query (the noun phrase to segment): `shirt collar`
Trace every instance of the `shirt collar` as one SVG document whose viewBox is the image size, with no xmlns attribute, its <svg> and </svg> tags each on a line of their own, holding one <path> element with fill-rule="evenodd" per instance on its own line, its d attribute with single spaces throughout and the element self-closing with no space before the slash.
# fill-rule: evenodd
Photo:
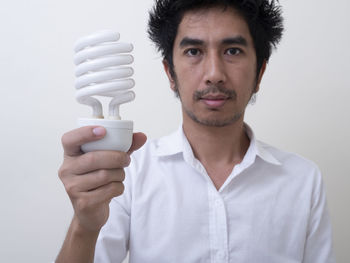
<svg viewBox="0 0 350 263">
<path fill-rule="evenodd" d="M 183 144 L 184 146 L 184 144 L 187 140 L 183 131 L 182 125 L 180 125 L 180 127 L 174 132 L 170 134 L 159 139 L 156 144 L 156 155 L 159 156 L 168 156 L 183 152 L 184 150 Z"/>
<path fill-rule="evenodd" d="M 272 153 L 267 150 L 265 144 L 257 140 L 253 131 L 249 125 L 245 123 L 245 129 L 246 133 L 250 140 L 250 145 L 246 154 L 246 156 L 252 156 L 254 159 L 257 155 L 259 157 L 266 162 L 276 165 L 281 165 L 281 163 L 274 157 Z"/>
<path fill-rule="evenodd" d="M 183 131 L 182 124 L 176 131 L 169 135 L 161 138 L 156 145 L 156 156 L 169 156 L 174 155 L 180 153 L 186 153 L 190 149 L 191 151 L 190 145 Z M 276 165 L 281 165 L 281 163 L 266 149 L 266 145 L 256 140 L 254 133 L 250 127 L 245 123 L 245 130 L 250 140 L 250 145 L 248 149 L 244 159 L 251 159 L 253 163 L 257 155 L 259 157 L 264 161 Z M 190 155 L 193 155 L 192 151 Z"/>
</svg>

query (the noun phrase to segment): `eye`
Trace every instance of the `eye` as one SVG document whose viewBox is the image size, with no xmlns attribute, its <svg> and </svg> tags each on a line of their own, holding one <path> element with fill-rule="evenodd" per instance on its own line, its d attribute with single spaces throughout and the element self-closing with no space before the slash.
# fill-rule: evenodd
<svg viewBox="0 0 350 263">
<path fill-rule="evenodd" d="M 185 49 L 185 54 L 192 57 L 200 55 L 200 50 L 196 48 L 191 48 L 186 50 Z"/>
<path fill-rule="evenodd" d="M 242 51 L 238 48 L 230 48 L 226 50 L 225 53 L 226 54 L 231 55 L 229 56 L 234 56 L 240 54 Z"/>
</svg>

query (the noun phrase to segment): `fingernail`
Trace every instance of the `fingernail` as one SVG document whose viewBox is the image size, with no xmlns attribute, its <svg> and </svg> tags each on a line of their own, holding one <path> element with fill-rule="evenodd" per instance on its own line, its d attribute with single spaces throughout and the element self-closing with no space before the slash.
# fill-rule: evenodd
<svg viewBox="0 0 350 263">
<path fill-rule="evenodd" d="M 100 136 L 104 135 L 105 131 L 106 130 L 102 127 L 97 127 L 92 130 L 93 132 L 96 136 Z"/>
</svg>

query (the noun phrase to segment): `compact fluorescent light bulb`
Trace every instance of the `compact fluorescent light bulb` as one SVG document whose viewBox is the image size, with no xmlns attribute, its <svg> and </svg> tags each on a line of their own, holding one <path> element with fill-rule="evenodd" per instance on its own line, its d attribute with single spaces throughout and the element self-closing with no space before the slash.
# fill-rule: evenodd
<svg viewBox="0 0 350 263">
<path fill-rule="evenodd" d="M 75 71 L 76 79 L 75 85 L 76 89 L 76 98 L 79 103 L 85 104 L 91 106 L 93 110 L 93 114 L 92 118 L 81 118 L 77 121 L 79 126 L 105 126 L 107 133 L 103 139 L 82 145 L 82 150 L 86 152 L 98 150 L 107 150 L 128 151 L 132 143 L 133 125 L 133 121 L 121 120 L 119 112 L 119 105 L 133 100 L 135 96 L 134 92 L 129 90 L 135 85 L 134 80 L 130 78 L 133 74 L 133 68 L 124 66 L 133 63 L 133 58 L 129 53 L 134 49 L 131 44 L 118 42 L 120 35 L 114 31 L 106 30 L 82 38 L 77 41 L 74 48 L 75 53 L 74 62 L 77 66 Z M 112 97 L 109 106 L 109 117 L 104 120 L 102 103 L 94 96 Z"/>
</svg>

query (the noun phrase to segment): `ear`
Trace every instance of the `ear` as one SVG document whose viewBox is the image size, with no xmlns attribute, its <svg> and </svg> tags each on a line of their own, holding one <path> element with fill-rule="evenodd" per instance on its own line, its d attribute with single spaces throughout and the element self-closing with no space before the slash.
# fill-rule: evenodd
<svg viewBox="0 0 350 263">
<path fill-rule="evenodd" d="M 266 60 L 264 60 L 261 67 L 257 81 L 255 92 L 256 93 L 258 92 L 260 88 L 260 84 L 262 79 L 265 72 L 267 63 Z"/>
<path fill-rule="evenodd" d="M 170 83 L 170 87 L 174 92 L 176 89 L 176 85 L 175 80 L 174 80 L 170 71 L 170 67 L 168 61 L 164 59 L 162 60 L 164 61 L 162 61 L 165 73 L 166 73 Z"/>
</svg>

